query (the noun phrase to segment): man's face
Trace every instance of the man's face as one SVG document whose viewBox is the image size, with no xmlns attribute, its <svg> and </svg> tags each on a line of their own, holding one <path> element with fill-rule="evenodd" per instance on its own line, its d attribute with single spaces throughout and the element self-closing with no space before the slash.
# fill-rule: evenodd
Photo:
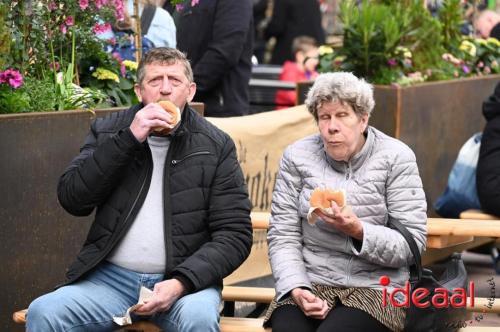
<svg viewBox="0 0 500 332">
<path fill-rule="evenodd" d="M 172 102 L 182 111 L 186 103 L 192 100 L 196 91 L 196 84 L 188 80 L 184 71 L 184 65 L 178 61 L 173 64 L 163 64 L 159 62 L 145 65 L 145 75 L 141 84 L 136 84 L 135 91 L 139 99 L 146 105 L 153 102 L 157 102 L 161 100 L 168 100 Z"/>
</svg>

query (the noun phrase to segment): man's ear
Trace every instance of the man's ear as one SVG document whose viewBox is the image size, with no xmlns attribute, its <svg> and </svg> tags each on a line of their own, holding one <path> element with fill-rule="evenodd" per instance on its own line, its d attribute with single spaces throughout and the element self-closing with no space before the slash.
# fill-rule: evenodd
<svg viewBox="0 0 500 332">
<path fill-rule="evenodd" d="M 134 90 L 137 97 L 140 103 L 141 102 L 142 102 L 141 88 L 140 88 L 139 84 L 135 84 L 134 86 Z"/>
<path fill-rule="evenodd" d="M 189 93 L 187 99 L 187 101 L 188 103 L 192 101 L 196 93 L 196 83 L 192 82 L 189 85 Z"/>
</svg>

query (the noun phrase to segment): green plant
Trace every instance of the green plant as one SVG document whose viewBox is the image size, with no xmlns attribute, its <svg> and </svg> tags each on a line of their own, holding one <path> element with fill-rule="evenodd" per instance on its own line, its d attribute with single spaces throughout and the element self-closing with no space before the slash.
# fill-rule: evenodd
<svg viewBox="0 0 500 332">
<path fill-rule="evenodd" d="M 439 22 L 431 17 L 429 13 L 423 8 L 421 1 L 417 0 L 395 1 L 370 1 L 364 0 L 359 6 L 355 0 L 348 0 L 341 3 L 340 10 L 340 18 L 344 25 L 344 43 L 342 48 L 338 50 L 338 54 L 343 56 L 344 60 L 339 69 L 351 71 L 360 76 L 365 77 L 374 82 L 385 84 L 393 82 L 396 78 L 410 72 L 415 66 L 420 67 L 429 66 L 438 62 L 442 53 L 441 45 L 440 26 Z M 398 47 L 405 47 L 413 54 L 411 66 L 393 66 Z"/>
</svg>

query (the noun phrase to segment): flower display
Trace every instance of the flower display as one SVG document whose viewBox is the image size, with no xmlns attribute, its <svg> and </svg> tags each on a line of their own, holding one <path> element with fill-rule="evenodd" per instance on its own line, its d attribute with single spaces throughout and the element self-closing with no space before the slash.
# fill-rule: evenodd
<svg viewBox="0 0 500 332">
<path fill-rule="evenodd" d="M 345 0 L 340 5 L 340 17 L 344 25 L 343 46 L 335 49 L 328 46 L 320 46 L 320 62 L 318 68 L 319 72 L 336 71 L 350 71 L 377 84 L 390 84 L 404 86 L 431 80 L 442 80 L 496 73 L 500 73 L 500 43 L 496 38 L 477 39 L 459 33 L 463 15 L 463 8 L 460 0 L 445 0 L 436 17 L 432 16 L 421 4 L 421 1 L 413 0 L 398 1 L 394 0 L 380 1 L 365 1 Z"/>
<path fill-rule="evenodd" d="M 20 72 L 14 69 L 10 68 L 2 72 L 0 72 L 0 84 L 7 84 L 11 87 L 15 89 L 19 88 L 23 83 L 23 78 Z"/>
</svg>

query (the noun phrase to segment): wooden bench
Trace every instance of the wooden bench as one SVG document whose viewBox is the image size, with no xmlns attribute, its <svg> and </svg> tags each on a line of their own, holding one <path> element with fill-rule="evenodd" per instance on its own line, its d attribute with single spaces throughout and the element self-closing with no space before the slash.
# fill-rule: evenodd
<svg viewBox="0 0 500 332">
<path fill-rule="evenodd" d="M 244 287 L 232 286 L 225 286 L 223 292 L 223 300 L 228 301 L 259 302 L 266 303 L 270 303 L 275 296 L 275 292 L 273 288 Z M 263 318 L 221 317 L 220 326 L 222 332 L 256 332 L 271 331 L 271 329 L 262 327 L 263 322 Z M 475 307 L 467 307 L 468 312 L 493 313 L 500 313 L 500 301 L 495 301 L 491 304 L 489 299 L 485 298 L 475 298 Z M 137 322 L 133 324 L 116 331 L 131 331 L 158 332 L 161 330 L 155 325 L 148 322 Z M 469 326 L 460 330 L 461 331 L 472 332 L 474 331 L 481 332 L 497 331 L 492 327 L 481 327 Z M 13 318 L 16 323 L 25 324 L 26 314 L 26 309 L 14 313 Z"/>
<path fill-rule="evenodd" d="M 236 271 L 224 280 L 225 285 L 222 294 L 223 301 L 232 303 L 237 302 L 270 303 L 276 294 L 274 288 L 231 286 L 230 284 L 269 275 L 271 271 L 267 255 L 267 243 L 263 236 L 268 228 L 270 214 L 266 212 L 252 212 L 252 225 L 255 233 L 259 236 L 254 243 L 250 256 Z M 469 244 L 473 244 L 477 239 L 463 243 L 463 236 L 489 236 L 500 237 L 500 228 L 492 229 L 491 220 L 485 219 L 472 221 L 437 218 L 428 218 L 428 250 L 436 250 L 451 249 L 455 251 Z M 222 332 L 268 332 L 272 329 L 262 327 L 263 320 L 259 318 L 221 317 L 220 326 Z M 475 306 L 466 308 L 470 312 L 500 313 L 500 299 L 489 304 L 489 299 L 483 298 L 475 298 Z M 155 332 L 160 331 L 158 327 L 148 322 L 137 322 L 117 331 L 136 331 Z M 465 332 L 492 332 L 498 330 L 498 328 L 468 326 L 459 330 Z M 14 313 L 13 318 L 16 323 L 25 324 L 26 309 Z M 422 257 L 425 262 L 427 250 Z M 486 237 L 485 241 L 491 241 L 491 237 Z M 435 257 L 427 261 L 434 261 Z M 457 242 L 455 236 L 460 238 Z M 440 237 L 447 240 L 443 241 Z M 461 224 L 458 222 L 466 222 Z"/>
</svg>

